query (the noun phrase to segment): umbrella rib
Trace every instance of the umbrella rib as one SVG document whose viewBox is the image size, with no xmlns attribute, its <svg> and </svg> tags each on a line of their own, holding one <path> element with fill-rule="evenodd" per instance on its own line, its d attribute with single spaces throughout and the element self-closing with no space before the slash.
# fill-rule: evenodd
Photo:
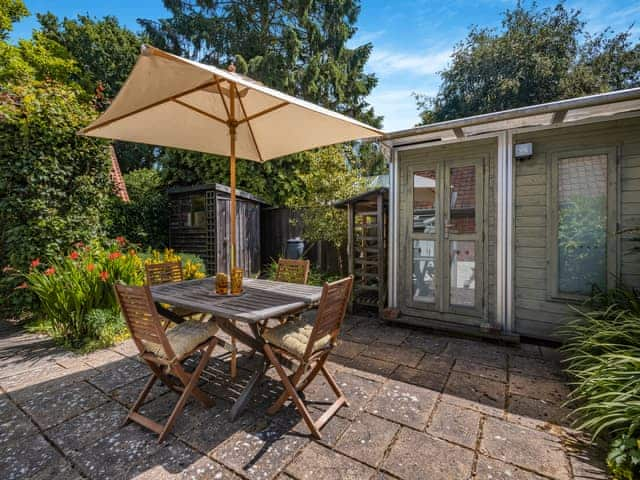
<svg viewBox="0 0 640 480">
<path fill-rule="evenodd" d="M 248 122 L 252 120 L 268 113 L 270 113 L 283 107 L 289 105 L 289 102 L 282 102 L 282 103 L 275 105 L 264 110 L 256 113 L 250 116 L 246 116 L 246 118 L 245 119 L 240 121 L 239 123 Z"/>
<path fill-rule="evenodd" d="M 145 111 L 154 107 L 189 94 L 207 87 L 220 84 L 221 79 L 216 79 L 213 81 L 209 81 L 180 93 L 169 96 L 157 101 L 111 119 L 86 128 L 80 131 L 83 135 L 98 128 L 108 125 L 112 123 Z"/>
<path fill-rule="evenodd" d="M 238 95 L 238 100 L 242 111 L 244 116 L 247 121 L 248 128 L 252 138 L 259 159 L 261 163 L 264 161 L 254 134 L 253 129 L 249 120 L 243 103 L 241 98 L 236 83 L 235 88 Z"/>
<path fill-rule="evenodd" d="M 172 99 L 172 101 L 189 109 L 207 117 L 217 121 L 226 125 L 229 123 L 225 120 L 199 108 L 177 99 Z"/>
<path fill-rule="evenodd" d="M 216 86 L 221 99 L 229 121 L 233 120 L 230 113 L 229 108 L 226 103 L 225 99 L 220 86 L 220 82 L 216 82 Z M 230 83 L 229 81 L 223 78 L 222 77 L 221 81 L 226 81 Z"/>
</svg>

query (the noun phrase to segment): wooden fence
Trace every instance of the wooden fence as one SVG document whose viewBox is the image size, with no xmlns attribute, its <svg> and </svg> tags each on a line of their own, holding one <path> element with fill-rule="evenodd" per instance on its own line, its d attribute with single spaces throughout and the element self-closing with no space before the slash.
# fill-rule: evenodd
<svg viewBox="0 0 640 480">
<path fill-rule="evenodd" d="M 262 207 L 261 212 L 261 252 L 263 265 L 265 269 L 271 261 L 285 255 L 288 239 L 302 237 L 303 226 L 300 213 L 289 209 L 276 207 L 270 208 Z M 345 273 L 347 264 L 346 248 L 340 252 L 326 242 L 320 242 L 307 251 L 305 257 L 311 260 L 312 264 L 321 271 L 336 274 Z M 340 272 L 340 261 L 341 259 L 343 272 Z M 305 251 L 310 246 L 305 244 Z"/>
</svg>

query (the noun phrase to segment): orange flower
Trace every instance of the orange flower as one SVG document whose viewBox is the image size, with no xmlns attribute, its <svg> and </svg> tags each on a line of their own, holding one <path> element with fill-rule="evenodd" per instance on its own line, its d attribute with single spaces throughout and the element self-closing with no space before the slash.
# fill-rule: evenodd
<svg viewBox="0 0 640 480">
<path fill-rule="evenodd" d="M 129 251 L 129 255 L 132 256 L 136 256 L 137 254 L 135 250 L 134 249 L 130 249 Z"/>
<path fill-rule="evenodd" d="M 114 252 L 110 254 L 108 258 L 110 259 L 108 260 L 114 260 L 122 256 L 123 255 L 119 252 Z"/>
<path fill-rule="evenodd" d="M 74 251 L 70 253 L 69 258 L 72 260 L 77 260 L 79 257 L 79 255 L 77 251 Z"/>
<path fill-rule="evenodd" d="M 37 258 L 31 261 L 31 268 L 35 268 L 39 266 L 40 264 L 41 263 L 39 258 Z"/>
<path fill-rule="evenodd" d="M 44 272 L 45 275 L 50 276 L 54 274 L 56 270 L 55 269 L 54 267 L 47 268 Z"/>
<path fill-rule="evenodd" d="M 103 282 L 105 282 L 107 281 L 109 277 L 109 273 L 107 271 L 103 271 L 101 272 L 100 273 L 100 277 Z"/>
<path fill-rule="evenodd" d="M 87 265 L 87 269 L 89 272 L 93 272 L 95 268 L 95 264 L 91 263 Z"/>
<path fill-rule="evenodd" d="M 25 282 L 24 282 L 21 284 L 14 288 L 17 289 L 26 289 L 28 288 L 28 284 Z"/>
<path fill-rule="evenodd" d="M 115 239 L 120 246 L 124 246 L 122 245 L 126 244 L 126 240 L 124 236 L 119 236 Z"/>
</svg>

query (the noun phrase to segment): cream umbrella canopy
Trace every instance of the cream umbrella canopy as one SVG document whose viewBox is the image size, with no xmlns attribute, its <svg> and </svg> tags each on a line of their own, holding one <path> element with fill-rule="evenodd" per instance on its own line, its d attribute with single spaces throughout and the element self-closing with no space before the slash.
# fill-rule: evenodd
<svg viewBox="0 0 640 480">
<path fill-rule="evenodd" d="M 286 155 L 318 147 L 354 140 L 378 137 L 383 133 L 379 130 L 340 114 L 267 87 L 240 74 L 182 58 L 144 44 L 140 55 L 131 73 L 109 108 L 91 124 L 78 133 L 82 135 L 185 149 L 230 157 L 231 212 L 230 217 L 231 268 L 236 267 L 236 158 L 263 162 Z"/>
</svg>

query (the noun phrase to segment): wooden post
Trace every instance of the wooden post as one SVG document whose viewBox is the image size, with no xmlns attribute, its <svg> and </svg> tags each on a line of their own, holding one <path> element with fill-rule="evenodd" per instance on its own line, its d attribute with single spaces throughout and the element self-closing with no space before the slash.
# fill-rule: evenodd
<svg viewBox="0 0 640 480">
<path fill-rule="evenodd" d="M 236 251 L 236 155 L 235 151 L 236 145 L 236 130 L 237 126 L 235 118 L 235 87 L 230 83 L 229 93 L 230 95 L 230 107 L 229 111 L 230 115 L 229 123 L 230 141 L 230 222 L 231 262 L 231 270 L 237 266 Z"/>
<path fill-rule="evenodd" d="M 385 260 L 385 242 L 384 208 L 384 195 L 381 190 L 377 195 L 376 213 L 377 219 L 377 246 L 378 250 L 377 255 L 378 290 L 377 294 L 378 312 L 379 317 L 382 318 L 384 306 L 385 276 L 384 272 Z"/>
</svg>

